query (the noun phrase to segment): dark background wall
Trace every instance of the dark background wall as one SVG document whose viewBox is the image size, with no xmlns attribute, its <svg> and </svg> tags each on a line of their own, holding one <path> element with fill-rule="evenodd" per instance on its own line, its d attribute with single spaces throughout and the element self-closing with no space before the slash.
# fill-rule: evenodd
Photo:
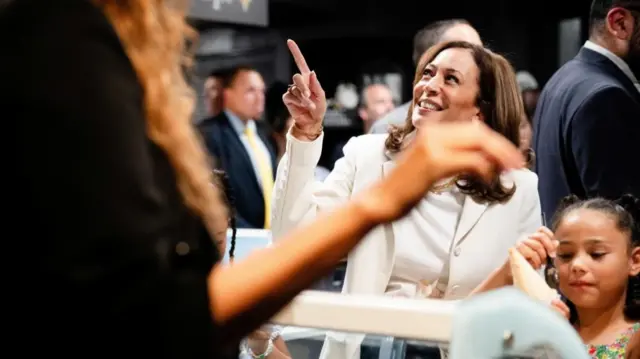
<svg viewBox="0 0 640 359">
<path fill-rule="evenodd" d="M 330 97 L 340 82 L 360 83 L 362 72 L 380 71 L 402 72 L 405 78 L 405 96 L 409 95 L 408 83 L 413 75 L 413 65 L 411 61 L 412 38 L 415 32 L 431 21 L 448 18 L 466 18 L 477 28 L 488 47 L 506 56 L 517 70 L 529 70 L 542 85 L 559 66 L 561 55 L 567 55 L 559 52 L 560 40 L 582 43 L 586 37 L 585 26 L 590 0 L 569 0 L 555 1 L 463 0 L 443 2 L 398 0 L 270 0 L 269 5 L 269 27 L 265 28 L 199 21 L 194 23 L 201 31 L 201 50 L 198 55 L 198 72 L 203 75 L 215 67 L 236 63 L 253 64 L 262 71 L 268 83 L 277 80 L 288 82 L 294 67 L 286 48 L 285 39 L 292 38 L 298 42 L 310 66 L 316 71 L 323 86 Z M 582 32 L 577 34 L 560 33 L 559 26 L 561 20 L 576 17 L 581 19 Z"/>
</svg>

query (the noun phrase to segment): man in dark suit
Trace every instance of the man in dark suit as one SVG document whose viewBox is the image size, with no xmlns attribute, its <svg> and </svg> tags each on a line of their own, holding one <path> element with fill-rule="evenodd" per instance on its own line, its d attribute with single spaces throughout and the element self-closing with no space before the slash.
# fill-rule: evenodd
<svg viewBox="0 0 640 359">
<path fill-rule="evenodd" d="M 263 115 L 265 103 L 265 84 L 260 74 L 254 68 L 241 66 L 232 69 L 221 75 L 223 102 L 223 110 L 219 115 L 203 120 L 199 126 L 207 147 L 215 162 L 216 167 L 225 171 L 228 175 L 232 193 L 235 198 L 237 228 L 270 228 L 271 195 L 273 187 L 275 168 L 275 152 L 267 136 L 260 130 L 256 120 Z"/>
<path fill-rule="evenodd" d="M 534 150 L 537 156 L 535 168 L 539 178 L 539 190 L 543 212 L 547 221 L 551 218 L 560 200 L 566 195 L 573 194 L 583 197 L 603 196 L 610 198 L 630 193 L 640 197 L 640 167 L 637 156 L 640 140 L 640 86 L 637 81 L 640 76 L 640 2 L 636 0 L 594 0 L 590 11 L 590 37 L 577 56 L 558 70 L 548 82 L 540 96 L 534 122 Z"/>
</svg>

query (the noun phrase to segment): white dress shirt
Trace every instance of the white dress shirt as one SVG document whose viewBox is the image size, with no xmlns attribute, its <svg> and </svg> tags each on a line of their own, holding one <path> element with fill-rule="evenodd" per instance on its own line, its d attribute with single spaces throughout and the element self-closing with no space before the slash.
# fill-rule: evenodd
<svg viewBox="0 0 640 359">
<path fill-rule="evenodd" d="M 251 161 L 254 172 L 259 185 L 262 186 L 260 174 L 260 168 L 258 165 L 258 161 L 245 132 L 247 128 L 255 134 L 255 138 L 259 148 L 264 154 L 265 158 L 272 159 L 272 156 L 260 137 L 257 132 L 257 127 L 254 120 L 250 120 L 245 123 L 229 110 L 224 111 L 230 122 L 232 127 L 235 131 L 240 139 Z"/>
<path fill-rule="evenodd" d="M 444 264 L 448 260 L 456 230 L 462 211 L 465 196 L 454 186 L 449 190 L 442 193 L 430 193 L 401 221 L 405 224 L 400 226 L 401 230 L 395 243 L 395 259 L 389 282 L 385 293 L 387 295 L 413 298 L 427 293 L 420 293 L 419 287 L 430 286 L 442 277 Z"/>
</svg>

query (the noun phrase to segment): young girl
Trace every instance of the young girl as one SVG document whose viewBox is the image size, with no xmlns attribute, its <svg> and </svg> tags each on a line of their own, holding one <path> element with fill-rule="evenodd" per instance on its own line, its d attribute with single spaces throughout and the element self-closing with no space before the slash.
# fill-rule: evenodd
<svg viewBox="0 0 640 359">
<path fill-rule="evenodd" d="M 253 358 L 266 359 L 291 359 L 286 344 L 280 335 L 282 328 L 270 325 L 263 325 L 260 329 L 255 331 L 242 341 L 241 346 L 241 359 L 249 359 Z M 235 220 L 235 211 L 234 200 L 231 191 L 228 177 L 224 171 L 214 170 L 214 172 L 219 179 L 219 182 L 223 188 L 224 194 L 224 201 L 228 208 L 229 218 L 229 229 L 231 229 L 231 238 L 229 252 L 229 261 L 233 262 L 235 251 L 237 230 Z M 226 243 L 221 249 L 226 248 Z"/>
<path fill-rule="evenodd" d="M 565 313 L 585 343 L 592 358 L 603 359 L 624 359 L 626 346 L 631 337 L 640 330 L 640 200 L 628 195 L 616 201 L 599 198 L 581 201 L 575 196 L 566 197 L 556 214 L 552 224 L 553 234 L 545 227 L 518 245 L 518 250 L 537 268 L 546 261 L 547 253 L 552 257 L 556 273 L 557 287 L 563 298 L 563 302 L 553 302 L 554 307 Z M 549 247 L 556 249 L 549 251 Z"/>
</svg>

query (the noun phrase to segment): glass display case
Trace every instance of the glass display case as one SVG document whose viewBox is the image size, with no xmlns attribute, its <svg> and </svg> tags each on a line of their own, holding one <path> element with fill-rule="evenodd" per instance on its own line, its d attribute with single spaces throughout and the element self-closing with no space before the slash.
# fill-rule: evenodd
<svg viewBox="0 0 640 359">
<path fill-rule="evenodd" d="M 282 336 L 294 359 L 427 359 L 438 358 L 463 359 L 485 359 L 508 358 L 589 359 L 588 355 L 579 337 L 567 321 L 544 304 L 534 301 L 515 288 L 505 288 L 460 301 L 394 298 L 378 296 L 357 296 L 315 291 L 308 291 L 300 295 L 284 310 L 272 319 L 272 323 L 283 326 Z M 326 356 L 322 356 L 321 352 L 326 344 L 335 348 Z"/>
<path fill-rule="evenodd" d="M 336 341 L 358 342 L 356 357 L 365 359 L 392 358 L 440 358 L 440 349 L 448 349 L 448 333 L 451 328 L 451 318 L 446 314 L 452 312 L 456 306 L 455 302 L 437 301 L 434 307 L 424 309 L 423 301 L 373 296 L 351 296 L 315 291 L 309 291 L 302 294 L 284 311 L 274 318 L 274 322 L 285 326 L 282 335 L 293 358 L 310 359 L 320 358 L 322 348 L 328 335 Z M 417 339 L 414 334 L 417 328 L 430 339 Z M 415 324 L 425 320 L 438 323 L 434 326 L 424 326 Z M 293 325 L 283 325 L 289 322 Z"/>
<path fill-rule="evenodd" d="M 257 229 L 238 229 L 236 235 L 235 259 L 240 259 L 244 258 L 252 252 L 259 249 L 267 247 L 271 245 L 271 233 L 269 230 Z M 343 284 L 346 268 L 346 260 L 337 265 L 331 274 L 317 282 L 311 289 L 332 292 L 340 292 Z M 229 230 L 227 234 L 227 249 L 231 248 L 231 231 Z M 230 254 L 226 253 L 222 262 L 228 262 Z"/>
<path fill-rule="evenodd" d="M 293 359 L 429 359 L 436 358 L 465 359 L 526 358 L 571 359 L 590 359 L 577 334 L 566 320 L 544 304 L 535 301 L 514 288 L 505 288 L 458 301 L 398 298 L 380 296 L 346 295 L 335 293 L 342 286 L 344 263 L 336 272 L 315 287 L 323 291 L 313 290 L 304 292 L 294 299 L 290 305 L 272 319 L 271 323 L 283 327 L 282 336 Z M 253 251 L 271 245 L 271 236 L 268 230 L 238 230 L 236 238 L 236 258 L 244 258 Z M 327 341 L 334 350 L 324 356 L 320 355 Z"/>
<path fill-rule="evenodd" d="M 252 252 L 259 249 L 265 248 L 271 245 L 271 234 L 269 230 L 257 229 L 238 229 L 236 232 L 236 246 L 234 255 L 236 259 L 240 259 L 244 258 Z M 227 249 L 231 249 L 231 230 L 227 230 Z M 227 251 L 223 259 L 224 262 L 228 262 L 229 258 L 229 254 Z"/>
</svg>

